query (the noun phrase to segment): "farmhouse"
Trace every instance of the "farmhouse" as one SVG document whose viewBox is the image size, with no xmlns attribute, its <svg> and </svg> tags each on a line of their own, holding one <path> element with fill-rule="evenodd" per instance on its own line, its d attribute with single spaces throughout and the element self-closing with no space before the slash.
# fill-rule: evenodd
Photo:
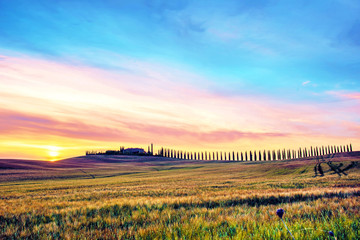
<svg viewBox="0 0 360 240">
<path fill-rule="evenodd" d="M 129 155 L 136 154 L 145 154 L 145 153 L 144 149 L 140 148 L 128 148 L 123 150 L 123 154 Z"/>
</svg>

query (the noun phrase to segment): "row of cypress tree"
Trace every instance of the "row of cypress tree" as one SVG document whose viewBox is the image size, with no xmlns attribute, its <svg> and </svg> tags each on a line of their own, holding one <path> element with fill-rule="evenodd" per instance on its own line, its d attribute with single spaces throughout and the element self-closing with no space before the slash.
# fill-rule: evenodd
<svg viewBox="0 0 360 240">
<path fill-rule="evenodd" d="M 323 156 L 325 155 L 343 152 L 352 152 L 352 146 L 350 143 L 349 145 L 331 146 L 327 146 L 304 148 L 300 148 L 297 150 L 284 149 L 280 150 L 268 150 L 238 152 L 233 151 L 231 152 L 224 152 L 220 151 L 214 152 L 210 152 L 206 151 L 202 152 L 193 152 L 162 148 L 159 150 L 158 155 L 165 157 L 178 159 L 197 160 L 205 160 L 228 161 L 266 161 L 283 160 L 305 158 L 310 157 Z"/>
</svg>

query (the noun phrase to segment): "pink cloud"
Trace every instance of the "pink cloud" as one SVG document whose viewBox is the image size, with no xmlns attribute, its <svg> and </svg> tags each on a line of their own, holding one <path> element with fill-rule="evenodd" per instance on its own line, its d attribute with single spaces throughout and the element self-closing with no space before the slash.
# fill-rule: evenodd
<svg viewBox="0 0 360 240">
<path fill-rule="evenodd" d="M 203 131 L 192 131 L 185 128 L 172 128 L 160 126 L 153 125 L 137 124 L 130 124 L 127 128 L 151 135 L 151 136 L 171 138 L 181 138 L 191 140 L 191 142 L 196 141 L 201 142 L 216 143 L 220 143 L 236 141 L 242 139 L 259 139 L 275 137 L 283 137 L 288 136 L 288 134 L 282 133 L 260 132 L 245 132 L 234 130 L 221 130 L 205 132 Z"/>
<path fill-rule="evenodd" d="M 68 122 L 64 121 L 60 121 L 46 116 L 33 115 L 2 110 L 0 113 L 0 134 L 14 134 L 38 136 L 47 136 L 51 135 L 64 137 L 78 139 L 108 141 L 112 141 L 122 139 L 130 140 L 130 137 L 125 133 L 116 129 L 109 127 L 91 125 L 77 121 L 72 121 Z"/>
<path fill-rule="evenodd" d="M 360 98 L 360 92 L 355 92 L 339 91 L 329 91 L 325 93 L 342 99 L 349 100 L 359 100 Z"/>
<path fill-rule="evenodd" d="M 195 141 L 213 143 L 219 143 L 230 142 L 242 139 L 258 139 L 274 137 L 283 137 L 287 134 L 277 133 L 268 133 L 246 132 L 231 130 L 223 130 L 206 132 L 192 131 L 182 128 L 176 128 L 166 127 L 149 124 L 138 124 L 124 123 L 124 129 L 122 130 L 117 128 L 92 125 L 77 121 L 61 121 L 45 116 L 33 115 L 10 111 L 0 110 L 0 134 L 18 134 L 38 136 L 42 135 L 47 136 L 51 135 L 64 137 L 74 139 L 78 139 L 102 141 L 122 141 L 151 140 L 151 138 L 164 138 L 168 139 L 181 138 L 194 142 Z"/>
<path fill-rule="evenodd" d="M 349 93 L 344 95 L 346 98 L 351 99 L 360 99 L 360 92 L 356 92 L 354 93 Z"/>
<path fill-rule="evenodd" d="M 261 96 L 229 96 L 218 94 L 203 89 L 198 85 L 206 85 L 206 79 L 188 72 L 148 63 L 135 62 L 127 66 L 134 71 L 120 72 L 109 71 L 83 66 L 73 66 L 60 63 L 36 59 L 24 58 L 23 59 L 4 56 L 0 62 L 0 103 L 2 107 L 0 114 L 0 132 L 9 136 L 12 134 L 38 136 L 39 134 L 97 141 L 134 142 L 149 142 L 155 140 L 163 144 L 189 145 L 195 148 L 220 143 L 238 144 L 243 141 L 276 140 L 285 144 L 292 141 L 297 142 L 296 136 L 304 136 L 311 140 L 320 135 L 328 138 L 349 135 L 349 128 L 340 125 L 342 119 L 337 116 L 339 111 L 346 111 L 349 122 L 356 123 L 357 113 L 334 104 L 328 107 L 307 103 L 294 103 L 284 102 Z M 359 94 L 345 94 L 345 96 L 358 99 Z M 198 83 L 192 86 L 189 79 Z"/>
</svg>

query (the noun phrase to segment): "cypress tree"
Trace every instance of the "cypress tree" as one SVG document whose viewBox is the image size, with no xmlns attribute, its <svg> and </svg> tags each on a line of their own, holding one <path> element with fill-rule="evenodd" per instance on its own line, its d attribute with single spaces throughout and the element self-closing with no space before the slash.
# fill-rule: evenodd
<svg viewBox="0 0 360 240">
<path fill-rule="evenodd" d="M 261 151 L 259 149 L 259 161 L 261 161 L 262 160 Z"/>
<path fill-rule="evenodd" d="M 352 144 L 350 142 L 350 152 L 352 152 Z"/>
<path fill-rule="evenodd" d="M 239 152 L 237 152 L 237 161 L 239 161 Z"/>
<path fill-rule="evenodd" d="M 241 152 L 241 161 L 244 161 L 243 152 Z"/>
<path fill-rule="evenodd" d="M 282 154 L 282 159 L 285 160 L 286 158 L 286 151 L 287 150 L 283 149 Z"/>
<path fill-rule="evenodd" d="M 252 158 L 252 151 L 250 151 L 250 161 L 254 160 Z"/>
<path fill-rule="evenodd" d="M 266 151 L 264 149 L 263 154 L 263 160 L 266 161 Z"/>
<path fill-rule="evenodd" d="M 254 153 L 254 161 L 257 161 L 257 155 L 255 150 Z"/>
</svg>

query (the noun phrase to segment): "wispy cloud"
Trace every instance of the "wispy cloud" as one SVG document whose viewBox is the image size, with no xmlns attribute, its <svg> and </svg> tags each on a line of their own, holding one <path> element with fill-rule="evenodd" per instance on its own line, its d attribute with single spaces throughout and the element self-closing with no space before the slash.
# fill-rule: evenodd
<svg viewBox="0 0 360 240">
<path fill-rule="evenodd" d="M 304 86 L 308 85 L 311 81 L 305 81 L 301 84 Z"/>
<path fill-rule="evenodd" d="M 339 90 L 337 91 L 327 91 L 326 93 L 328 94 L 344 100 L 360 100 L 360 92 L 353 92 L 341 90 L 339 92 Z"/>
<path fill-rule="evenodd" d="M 206 79 L 187 72 L 146 62 L 135 62 L 126 66 L 131 71 L 113 71 L 78 65 L 76 66 L 31 58 L 18 58 L 3 56 L 0 66 L 0 102 L 3 107 L 0 113 L 2 139 L 14 139 L 28 141 L 29 137 L 43 139 L 52 138 L 61 138 L 63 145 L 67 141 L 88 141 L 91 146 L 97 144 L 102 146 L 105 140 L 110 145 L 122 143 L 135 143 L 144 144 L 153 141 L 160 145 L 168 144 L 195 149 L 204 148 L 246 148 L 260 145 L 264 148 L 280 143 L 284 146 L 299 144 L 299 139 L 310 137 L 314 141 L 319 138 L 334 139 L 348 134 L 351 124 L 358 124 L 350 120 L 345 128 L 339 127 L 340 121 L 337 117 L 335 104 L 330 111 L 317 105 L 296 103 L 286 103 L 258 95 L 242 95 L 227 96 L 190 85 L 186 78 L 199 79 L 199 83 L 206 84 Z M 358 94 L 345 94 L 345 96 L 358 98 Z"/>
</svg>

